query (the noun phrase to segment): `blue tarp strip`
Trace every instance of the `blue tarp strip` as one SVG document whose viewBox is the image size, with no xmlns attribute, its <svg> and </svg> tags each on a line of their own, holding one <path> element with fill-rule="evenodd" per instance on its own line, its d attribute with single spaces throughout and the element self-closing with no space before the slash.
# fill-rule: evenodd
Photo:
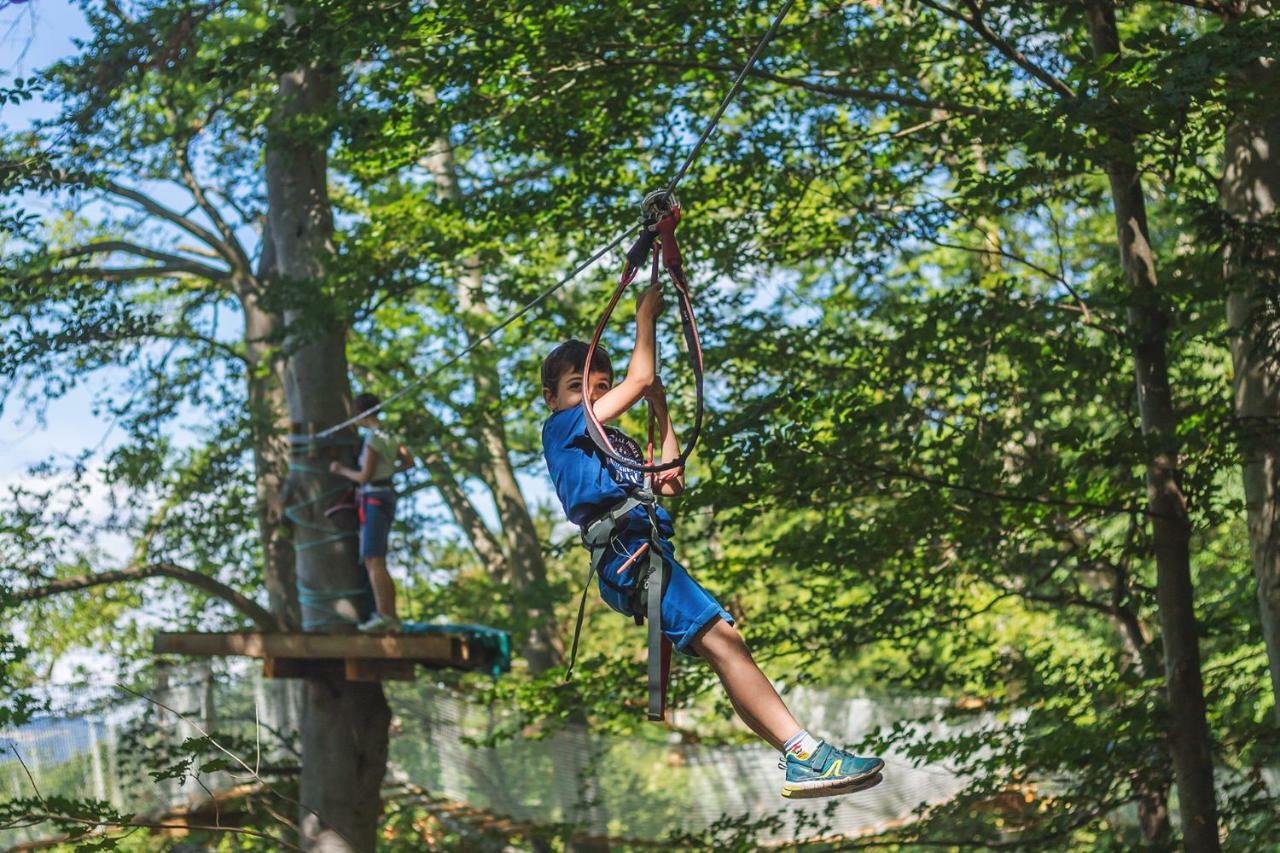
<svg viewBox="0 0 1280 853">
<path fill-rule="evenodd" d="M 494 652 L 494 660 L 491 672 L 496 676 L 510 671 L 511 659 L 511 651 L 510 634 L 506 631 L 482 625 L 439 623 L 403 622 L 398 633 L 411 634 L 452 634 L 465 636 L 469 641 L 490 649 Z"/>
</svg>

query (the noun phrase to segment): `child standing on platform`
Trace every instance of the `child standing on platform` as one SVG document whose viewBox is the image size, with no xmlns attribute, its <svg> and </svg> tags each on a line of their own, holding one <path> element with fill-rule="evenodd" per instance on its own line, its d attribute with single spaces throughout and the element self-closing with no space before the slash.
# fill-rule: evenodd
<svg viewBox="0 0 1280 853">
<path fill-rule="evenodd" d="M 336 462 L 330 463 L 330 471 L 356 482 L 360 524 L 359 555 L 369 575 L 374 598 L 375 611 L 368 620 L 357 627 L 364 632 L 395 632 L 401 625 L 397 615 L 395 587 L 387 569 L 386 561 L 389 533 L 394 516 L 397 497 L 392 476 L 415 466 L 414 457 L 402 443 L 383 428 L 377 409 L 381 401 L 374 394 L 360 394 L 355 398 L 354 407 L 357 414 L 370 413 L 356 422 L 365 432 L 358 470 Z"/>
</svg>

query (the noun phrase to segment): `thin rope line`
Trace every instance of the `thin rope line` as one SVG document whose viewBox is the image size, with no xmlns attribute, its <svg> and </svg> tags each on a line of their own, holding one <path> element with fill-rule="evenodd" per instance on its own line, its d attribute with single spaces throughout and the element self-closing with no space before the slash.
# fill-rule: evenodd
<svg viewBox="0 0 1280 853">
<path fill-rule="evenodd" d="M 317 439 L 327 437 L 382 409 L 390 403 L 403 397 L 470 353 L 574 280 L 577 276 L 624 241 L 642 226 L 637 224 L 618 236 L 563 278 L 462 350 L 421 377 L 374 406 L 316 434 Z M 764 35 L 757 43 L 723 99 L 678 170 L 667 186 L 667 193 L 672 193 L 685 175 L 718 125 L 729 105 L 740 91 L 748 75 L 764 48 L 771 40 L 781 22 L 792 8 L 795 0 L 786 0 Z"/>
<path fill-rule="evenodd" d="M 554 285 L 547 289 L 462 350 L 421 377 L 387 398 L 377 405 L 336 425 L 315 434 L 317 438 L 327 437 L 382 409 L 390 403 L 401 398 L 461 359 L 492 338 L 498 333 L 525 315 L 553 294 L 571 282 L 581 273 L 622 243 L 640 228 L 641 224 L 636 224 L 619 235 Z"/>
<path fill-rule="evenodd" d="M 758 42 L 735 79 L 728 93 L 722 101 L 683 163 L 668 185 L 666 190 L 668 194 L 672 193 L 683 178 L 704 145 L 717 127 L 727 108 L 740 91 L 745 80 L 764 48 L 771 40 L 780 24 L 792 8 L 795 0 L 786 0 L 782 8 L 774 18 L 765 34 Z"/>
</svg>

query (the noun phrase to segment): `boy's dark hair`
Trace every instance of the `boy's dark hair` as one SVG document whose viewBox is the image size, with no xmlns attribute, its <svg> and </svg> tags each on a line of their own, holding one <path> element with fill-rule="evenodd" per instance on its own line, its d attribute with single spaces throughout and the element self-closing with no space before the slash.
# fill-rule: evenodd
<svg viewBox="0 0 1280 853">
<path fill-rule="evenodd" d="M 542 387 L 553 391 L 557 389 L 559 381 L 565 373 L 572 371 L 581 372 L 584 367 L 589 347 L 587 343 L 576 339 L 571 339 L 557 346 L 543 361 L 541 372 Z M 613 370 L 610 358 L 603 348 L 597 347 L 594 352 L 591 366 L 593 370 L 606 372 L 612 377 Z"/>
<path fill-rule="evenodd" d="M 363 393 L 356 396 L 353 403 L 356 416 L 362 415 L 368 411 L 377 407 L 381 404 L 380 398 L 376 395 L 369 393 Z"/>
</svg>

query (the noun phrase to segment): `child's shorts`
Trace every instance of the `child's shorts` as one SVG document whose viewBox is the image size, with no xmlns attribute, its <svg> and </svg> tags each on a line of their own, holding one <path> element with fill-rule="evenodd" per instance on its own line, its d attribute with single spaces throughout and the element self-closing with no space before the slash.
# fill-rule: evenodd
<svg viewBox="0 0 1280 853">
<path fill-rule="evenodd" d="M 687 655 L 697 656 L 689 646 L 698 633 L 718 618 L 733 625 L 733 618 L 712 595 L 691 578 L 685 569 L 675 558 L 673 544 L 664 538 L 661 542 L 668 573 L 668 583 L 662 602 L 662 631 L 678 651 Z M 618 571 L 635 551 L 649 540 L 646 530 L 625 531 L 615 537 L 599 568 L 599 586 L 602 597 L 611 608 L 625 615 L 634 615 L 632 607 L 643 602 L 637 601 L 635 583 L 647 567 L 649 555 L 646 550 L 621 576 Z"/>
<path fill-rule="evenodd" d="M 396 493 L 389 489 L 361 489 L 358 495 L 360 520 L 359 555 L 362 560 L 371 557 L 386 557 L 390 530 L 394 516 L 396 501 Z"/>
</svg>

